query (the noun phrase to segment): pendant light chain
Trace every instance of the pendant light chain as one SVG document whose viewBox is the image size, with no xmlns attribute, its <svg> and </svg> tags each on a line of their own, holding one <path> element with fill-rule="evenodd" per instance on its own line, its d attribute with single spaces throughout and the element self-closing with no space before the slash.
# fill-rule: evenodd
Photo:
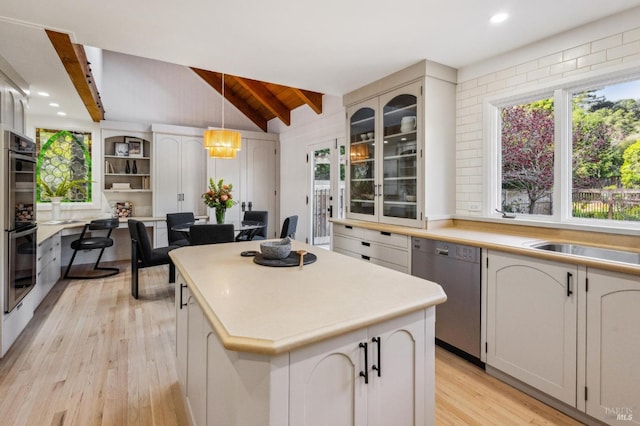
<svg viewBox="0 0 640 426">
<path fill-rule="evenodd" d="M 222 125 L 222 129 L 224 129 L 224 124 L 225 118 L 224 111 L 225 91 L 225 75 L 226 74 L 222 73 Z"/>
</svg>

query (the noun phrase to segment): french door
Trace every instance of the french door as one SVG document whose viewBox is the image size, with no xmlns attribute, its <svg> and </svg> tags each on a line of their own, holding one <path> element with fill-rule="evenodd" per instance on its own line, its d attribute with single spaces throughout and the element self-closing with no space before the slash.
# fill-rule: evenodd
<svg viewBox="0 0 640 426">
<path fill-rule="evenodd" d="M 330 249 L 330 218 L 344 218 L 345 206 L 345 145 L 343 139 L 335 139 L 310 146 L 309 161 L 308 160 L 310 181 L 309 212 L 311 218 L 308 222 L 311 226 L 309 244 L 326 249 Z"/>
</svg>

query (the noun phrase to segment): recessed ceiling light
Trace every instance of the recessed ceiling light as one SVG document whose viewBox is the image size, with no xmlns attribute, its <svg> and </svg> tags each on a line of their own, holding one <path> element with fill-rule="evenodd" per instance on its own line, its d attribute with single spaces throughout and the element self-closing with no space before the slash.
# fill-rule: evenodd
<svg viewBox="0 0 640 426">
<path fill-rule="evenodd" d="M 53 107 L 57 107 L 61 106 L 57 103 L 53 102 L 49 104 L 49 106 Z"/>
<path fill-rule="evenodd" d="M 38 92 L 38 94 L 39 96 L 48 97 L 50 96 L 49 93 L 41 91 L 42 92 Z"/>
<path fill-rule="evenodd" d="M 494 15 L 490 18 L 490 22 L 494 24 L 502 23 L 503 22 L 507 20 L 509 16 L 507 13 L 499 13 Z"/>
<path fill-rule="evenodd" d="M 58 115 L 62 116 L 66 116 L 67 115 L 66 113 L 62 111 L 58 111 L 57 114 Z"/>
</svg>

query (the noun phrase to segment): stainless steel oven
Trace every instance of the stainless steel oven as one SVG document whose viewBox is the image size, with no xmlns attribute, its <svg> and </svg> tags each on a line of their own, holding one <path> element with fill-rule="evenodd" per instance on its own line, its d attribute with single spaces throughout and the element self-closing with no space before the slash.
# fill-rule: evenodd
<svg viewBox="0 0 640 426">
<path fill-rule="evenodd" d="M 37 230 L 36 217 L 36 170 L 35 145 L 33 141 L 27 137 L 10 131 L 4 131 L 3 136 L 5 183 L 4 192 L 4 210 L 5 254 L 5 265 L 4 290 L 5 296 L 4 311 L 9 312 L 15 308 L 26 295 L 35 286 L 36 268 Z"/>
</svg>

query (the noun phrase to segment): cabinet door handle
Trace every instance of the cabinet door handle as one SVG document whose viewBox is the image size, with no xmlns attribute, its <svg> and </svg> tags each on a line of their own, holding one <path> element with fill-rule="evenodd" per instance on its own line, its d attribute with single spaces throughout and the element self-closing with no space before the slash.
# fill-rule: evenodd
<svg viewBox="0 0 640 426">
<path fill-rule="evenodd" d="M 372 365 L 372 370 L 378 371 L 377 372 L 378 377 L 381 377 L 381 338 L 379 337 L 373 337 L 372 340 L 373 343 L 376 343 L 377 347 L 377 364 Z"/>
<path fill-rule="evenodd" d="M 364 377 L 365 383 L 366 384 L 368 384 L 368 346 L 366 342 L 363 342 L 359 343 L 359 348 L 362 348 L 364 351 L 364 358 L 365 366 L 364 371 L 360 371 L 359 375 L 360 377 Z"/>
<path fill-rule="evenodd" d="M 368 242 L 361 242 L 361 245 L 368 247 L 370 247 L 370 243 Z"/>
<path fill-rule="evenodd" d="M 181 283 L 180 286 L 180 309 L 187 306 L 187 303 L 183 303 L 183 293 L 182 289 L 187 287 L 186 285 Z"/>
<path fill-rule="evenodd" d="M 567 273 L 567 284 L 566 282 L 567 288 L 567 297 L 570 297 L 572 294 L 573 293 L 571 287 L 572 289 L 572 277 L 573 277 L 572 273 L 568 272 Z"/>
<path fill-rule="evenodd" d="M 241 204 L 241 211 L 244 213 L 246 209 L 246 203 L 244 200 Z"/>
</svg>

